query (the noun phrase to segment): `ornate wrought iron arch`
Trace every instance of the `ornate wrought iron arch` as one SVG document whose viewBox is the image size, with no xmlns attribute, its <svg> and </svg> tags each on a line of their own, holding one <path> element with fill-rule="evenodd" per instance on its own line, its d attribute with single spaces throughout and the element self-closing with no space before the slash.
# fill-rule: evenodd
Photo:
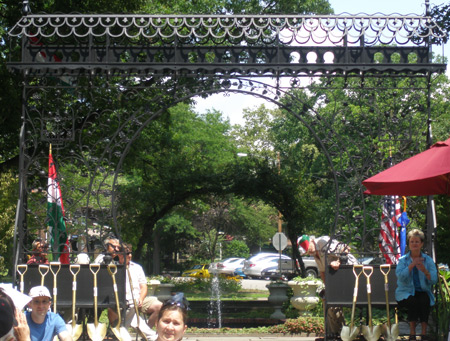
<svg viewBox="0 0 450 341">
<path fill-rule="evenodd" d="M 15 254 L 16 263 L 29 253 L 24 243 L 30 232 L 47 228 L 39 208 L 45 188 L 45 145 L 51 143 L 64 160 L 59 159 L 60 167 L 78 167 L 86 180 L 84 184 L 65 184 L 72 196 L 67 207 L 73 208 L 68 214 L 77 231 L 96 225 L 101 236 L 109 232 L 108 224 L 116 226 L 114 206 L 104 205 L 110 196 L 114 197 L 115 181 L 127 150 L 144 126 L 177 100 L 209 92 L 245 92 L 269 99 L 289 110 L 302 122 L 307 115 L 312 123 L 309 128 L 328 155 L 345 152 L 347 142 L 330 129 L 332 123 L 324 121 L 312 107 L 301 113 L 295 112 L 279 100 L 283 95 L 302 103 L 289 89 L 304 88 L 302 78 L 324 78 L 323 88 L 331 89 L 334 79 L 346 79 L 342 87 L 356 94 L 369 93 L 378 87 L 375 80 L 369 88 L 365 84 L 367 79 L 381 80 L 388 77 L 394 80 L 391 87 L 382 89 L 394 97 L 395 89 L 413 88 L 429 97 L 433 74 L 443 72 L 446 65 L 431 62 L 430 39 L 446 35 L 429 16 L 345 15 L 338 16 L 256 15 L 217 16 L 211 15 L 100 15 L 32 14 L 26 13 L 9 32 L 11 46 L 21 45 L 21 55 L 7 63 L 10 69 L 22 73 L 24 77 L 20 172 L 21 190 L 16 226 L 19 246 Z M 354 192 L 339 192 L 338 181 L 361 179 L 370 166 L 366 164 L 356 176 L 349 176 L 360 164 L 356 157 L 348 156 L 348 164 L 334 165 L 329 156 L 330 164 L 334 169 L 337 202 L 344 199 L 353 208 L 359 204 L 362 214 L 351 218 L 347 210 L 337 211 L 335 226 L 342 224 L 359 225 L 353 221 L 366 219 L 360 181 L 349 186 Z M 112 109 L 108 93 L 116 91 L 118 86 L 125 97 L 139 100 L 141 91 L 152 99 L 151 111 L 126 113 L 119 108 Z M 425 130 L 429 129 L 431 111 L 429 106 L 422 113 Z M 380 117 L 380 125 L 374 128 L 374 136 L 382 136 L 385 123 Z M 409 140 L 418 145 L 421 137 L 408 135 Z M 283 79 L 290 79 L 289 87 L 281 85 Z M 269 77 L 275 79 L 275 86 L 265 80 Z M 165 89 L 168 96 L 161 96 L 160 89 Z M 425 85 L 419 84 L 418 79 L 426 79 Z M 429 131 L 425 137 L 430 141 Z"/>
</svg>

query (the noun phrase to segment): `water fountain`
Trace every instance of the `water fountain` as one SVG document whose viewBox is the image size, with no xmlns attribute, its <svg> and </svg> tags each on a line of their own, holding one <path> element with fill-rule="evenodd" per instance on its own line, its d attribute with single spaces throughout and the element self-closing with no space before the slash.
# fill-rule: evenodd
<svg viewBox="0 0 450 341">
<path fill-rule="evenodd" d="M 217 273 L 213 273 L 213 277 L 211 279 L 211 292 L 210 301 L 208 309 L 208 313 L 207 324 L 208 328 L 222 328 L 222 306 L 221 297 L 220 282 Z"/>
</svg>

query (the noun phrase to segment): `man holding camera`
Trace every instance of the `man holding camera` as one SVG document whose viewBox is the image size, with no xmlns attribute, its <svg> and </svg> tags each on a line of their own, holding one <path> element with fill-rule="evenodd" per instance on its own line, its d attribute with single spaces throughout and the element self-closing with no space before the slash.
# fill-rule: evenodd
<svg viewBox="0 0 450 341">
<path fill-rule="evenodd" d="M 94 264 L 118 264 L 120 263 L 119 258 L 122 256 L 123 259 L 123 249 L 120 244 L 120 242 L 117 238 L 113 237 L 108 237 L 105 241 L 106 252 L 98 255 L 94 260 Z"/>
<path fill-rule="evenodd" d="M 312 236 L 304 235 L 297 239 L 300 254 L 307 254 L 314 257 L 315 260 L 320 273 L 321 278 L 325 283 L 325 263 L 335 270 L 338 270 L 341 264 L 357 264 L 358 262 L 356 258 L 350 253 L 350 247 L 346 244 L 340 242 L 327 236 L 323 236 L 318 238 L 313 238 Z"/>
<path fill-rule="evenodd" d="M 33 264 L 49 264 L 49 260 L 47 259 L 47 255 L 48 245 L 45 241 L 39 238 L 33 242 L 32 247 L 33 254 L 29 259 L 27 262 L 28 265 Z"/>
</svg>

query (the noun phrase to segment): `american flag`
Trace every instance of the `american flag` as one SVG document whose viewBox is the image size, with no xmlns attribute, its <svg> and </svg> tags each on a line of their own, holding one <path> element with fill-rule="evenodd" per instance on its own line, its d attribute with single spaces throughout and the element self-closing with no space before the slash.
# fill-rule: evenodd
<svg viewBox="0 0 450 341">
<path fill-rule="evenodd" d="M 387 264 L 397 264 L 400 254 L 400 246 L 398 229 L 401 225 L 398 220 L 401 215 L 401 207 L 399 198 L 396 196 L 385 196 L 383 201 L 381 225 L 379 240 L 379 247 L 385 258 Z"/>
</svg>

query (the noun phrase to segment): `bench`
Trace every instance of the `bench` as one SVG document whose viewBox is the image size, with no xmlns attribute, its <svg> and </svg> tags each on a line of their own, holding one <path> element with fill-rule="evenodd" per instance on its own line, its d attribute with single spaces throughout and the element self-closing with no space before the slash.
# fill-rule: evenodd
<svg viewBox="0 0 450 341">
<path fill-rule="evenodd" d="M 353 273 L 353 265 L 341 265 L 337 271 L 328 266 L 325 275 L 325 295 L 326 305 L 331 306 L 352 307 L 353 294 L 355 283 L 355 277 Z M 380 265 L 373 265 L 373 272 L 370 278 L 371 288 L 371 300 L 372 306 L 382 307 L 386 307 L 385 284 L 384 276 L 380 270 Z M 389 291 L 389 305 L 396 306 L 395 293 L 397 285 L 397 278 L 395 273 L 396 267 L 393 265 L 388 275 Z M 367 295 L 366 277 L 362 273 L 359 279 L 359 286 L 357 302 L 357 307 L 368 306 Z"/>
<path fill-rule="evenodd" d="M 353 265 L 341 265 L 338 270 L 333 270 L 331 267 L 327 266 L 325 274 L 325 301 L 324 306 L 326 315 L 329 307 L 352 307 L 353 301 L 353 295 L 355 284 L 355 277 L 353 271 Z M 371 307 L 386 308 L 385 279 L 383 274 L 380 270 L 380 265 L 371 265 L 373 268 L 373 272 L 370 278 L 371 290 Z M 390 311 L 397 307 L 397 302 L 395 299 L 395 292 L 397 285 L 397 278 L 395 272 L 396 266 L 392 264 L 388 277 L 389 290 L 388 293 L 388 299 Z M 367 308 L 368 304 L 367 287 L 367 280 L 365 274 L 359 275 L 359 286 L 356 307 L 361 308 Z M 387 268 L 382 269 L 386 272 Z"/>
</svg>

